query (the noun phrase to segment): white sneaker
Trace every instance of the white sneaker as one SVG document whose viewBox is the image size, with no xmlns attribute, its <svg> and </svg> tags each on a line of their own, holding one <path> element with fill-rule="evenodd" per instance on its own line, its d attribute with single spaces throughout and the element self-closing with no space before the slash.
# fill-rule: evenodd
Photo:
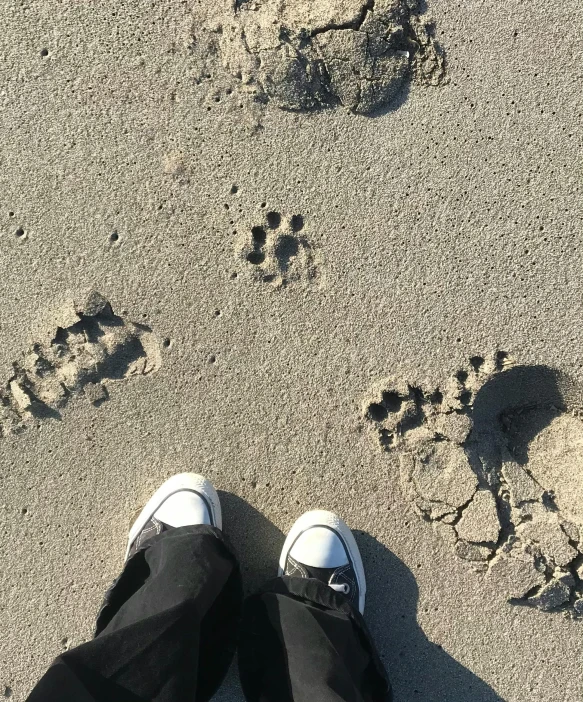
<svg viewBox="0 0 583 702">
<path fill-rule="evenodd" d="M 320 510 L 315 510 L 303 514 L 292 527 L 287 537 L 280 557 L 279 568 L 279 575 L 318 579 L 333 589 L 344 594 L 354 607 L 363 613 L 365 604 L 366 584 L 364 569 L 360 553 L 351 531 L 342 519 L 332 512 Z"/>
<path fill-rule="evenodd" d="M 140 549 L 144 542 L 156 535 L 173 528 L 190 525 L 207 524 L 222 529 L 222 514 L 218 495 L 212 483 L 202 476 L 192 473 L 184 473 L 175 475 L 166 481 L 154 494 L 140 513 L 130 530 L 125 560 Z"/>
</svg>

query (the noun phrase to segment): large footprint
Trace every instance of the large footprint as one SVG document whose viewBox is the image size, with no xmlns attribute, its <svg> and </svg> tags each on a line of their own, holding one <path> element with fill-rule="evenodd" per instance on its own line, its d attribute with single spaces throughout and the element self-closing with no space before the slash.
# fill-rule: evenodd
<svg viewBox="0 0 583 702">
<path fill-rule="evenodd" d="M 196 22 L 192 44 L 207 55 L 219 55 L 223 64 L 243 91 L 252 94 L 256 103 L 263 104 L 271 101 L 281 109 L 296 111 L 325 109 L 343 106 L 356 113 L 369 114 L 386 107 L 397 99 L 405 82 L 411 77 L 424 84 L 439 85 L 447 82 L 444 53 L 433 36 L 432 23 L 424 13 L 425 8 L 416 0 L 332 0 L 297 0 L 288 4 L 272 0 L 235 0 L 221 4 L 216 2 L 206 22 Z"/>
<path fill-rule="evenodd" d="M 435 527 L 461 558 L 468 560 L 495 582 L 512 601 L 546 610 L 564 609 L 583 617 L 583 460 L 583 425 L 581 418 L 582 391 L 564 375 L 546 366 L 519 366 L 502 350 L 491 358 L 472 357 L 467 370 L 460 370 L 441 388 L 422 388 L 393 378 L 377 383 L 363 405 L 364 416 L 384 450 L 399 452 L 402 485 L 418 513 Z"/>
</svg>

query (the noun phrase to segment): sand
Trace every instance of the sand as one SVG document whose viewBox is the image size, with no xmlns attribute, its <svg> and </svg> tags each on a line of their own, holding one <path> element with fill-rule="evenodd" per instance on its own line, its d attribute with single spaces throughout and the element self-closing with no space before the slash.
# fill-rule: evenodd
<svg viewBox="0 0 583 702">
<path fill-rule="evenodd" d="M 421 15 L 411 4 L 269 3 L 240 6 L 194 2 L 4 2 L 0 100 L 1 157 L 0 456 L 1 599 L 0 696 L 21 701 L 56 654 L 89 638 L 103 592 L 121 568 L 130 518 L 165 478 L 184 469 L 202 472 L 220 489 L 227 531 L 241 556 L 248 591 L 274 572 L 285 532 L 303 511 L 317 506 L 338 511 L 354 529 L 368 572 L 367 618 L 393 682 L 397 702 L 565 701 L 583 698 L 580 531 L 583 527 L 581 388 L 581 105 L 583 11 L 578 3 L 432 2 Z M 226 27 L 263 27 L 268 16 L 288 30 L 284 62 L 251 63 L 247 74 L 233 63 L 242 57 L 240 41 L 226 42 Z M 224 702 L 242 699 L 234 673 L 216 697 Z M 379 55 L 356 51 L 364 33 Z M 408 17 L 392 25 L 383 13 L 396 8 Z M 379 81 L 363 104 L 363 83 Z M 291 55 L 304 72 L 287 71 Z"/>
</svg>

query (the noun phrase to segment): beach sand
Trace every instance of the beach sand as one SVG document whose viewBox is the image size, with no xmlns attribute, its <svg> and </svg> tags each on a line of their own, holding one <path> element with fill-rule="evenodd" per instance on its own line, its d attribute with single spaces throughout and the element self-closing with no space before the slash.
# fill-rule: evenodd
<svg viewBox="0 0 583 702">
<path fill-rule="evenodd" d="M 121 568 L 130 518 L 167 477 L 191 470 L 212 478 L 222 498 L 226 529 L 241 558 L 247 591 L 275 573 L 285 533 L 300 514 L 316 506 L 337 511 L 355 531 L 368 573 L 367 619 L 393 683 L 396 702 L 560 702 L 583 699 L 580 531 L 583 527 L 581 346 L 582 290 L 581 106 L 583 10 L 579 2 L 432 1 L 426 12 L 362 29 L 368 6 L 341 2 L 316 5 L 311 15 L 278 3 L 250 6 L 162 0 L 99 3 L 7 0 L 0 11 L 3 27 L 0 91 L 1 398 L 0 431 L 0 623 L 0 695 L 21 702 L 56 655 L 88 639 L 103 593 Z M 263 11 L 293 35 L 265 64 L 236 64 L 249 58 L 226 30 L 264 24 Z M 298 27 L 309 27 L 299 74 L 279 52 L 299 50 Z M 234 670 L 215 699 L 242 700 Z M 335 63 L 321 83 L 321 57 Z M 338 66 L 347 55 L 355 59 L 347 73 Z M 257 29 L 257 47 L 272 40 Z"/>
</svg>

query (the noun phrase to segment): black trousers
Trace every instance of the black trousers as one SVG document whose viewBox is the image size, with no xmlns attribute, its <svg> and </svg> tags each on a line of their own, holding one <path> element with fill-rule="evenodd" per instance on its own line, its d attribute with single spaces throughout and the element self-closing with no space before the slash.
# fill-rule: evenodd
<svg viewBox="0 0 583 702">
<path fill-rule="evenodd" d="M 242 604 L 242 586 L 238 563 L 222 532 L 209 526 L 186 526 L 157 535 L 127 562 L 123 571 L 109 591 L 97 620 L 95 638 L 59 656 L 30 694 L 27 702 L 199 702 L 209 700 L 222 682 L 239 643 L 239 670 L 245 697 L 250 702 L 390 702 L 390 687 L 362 617 L 343 596 L 317 580 L 284 577 L 275 579 Z"/>
</svg>

